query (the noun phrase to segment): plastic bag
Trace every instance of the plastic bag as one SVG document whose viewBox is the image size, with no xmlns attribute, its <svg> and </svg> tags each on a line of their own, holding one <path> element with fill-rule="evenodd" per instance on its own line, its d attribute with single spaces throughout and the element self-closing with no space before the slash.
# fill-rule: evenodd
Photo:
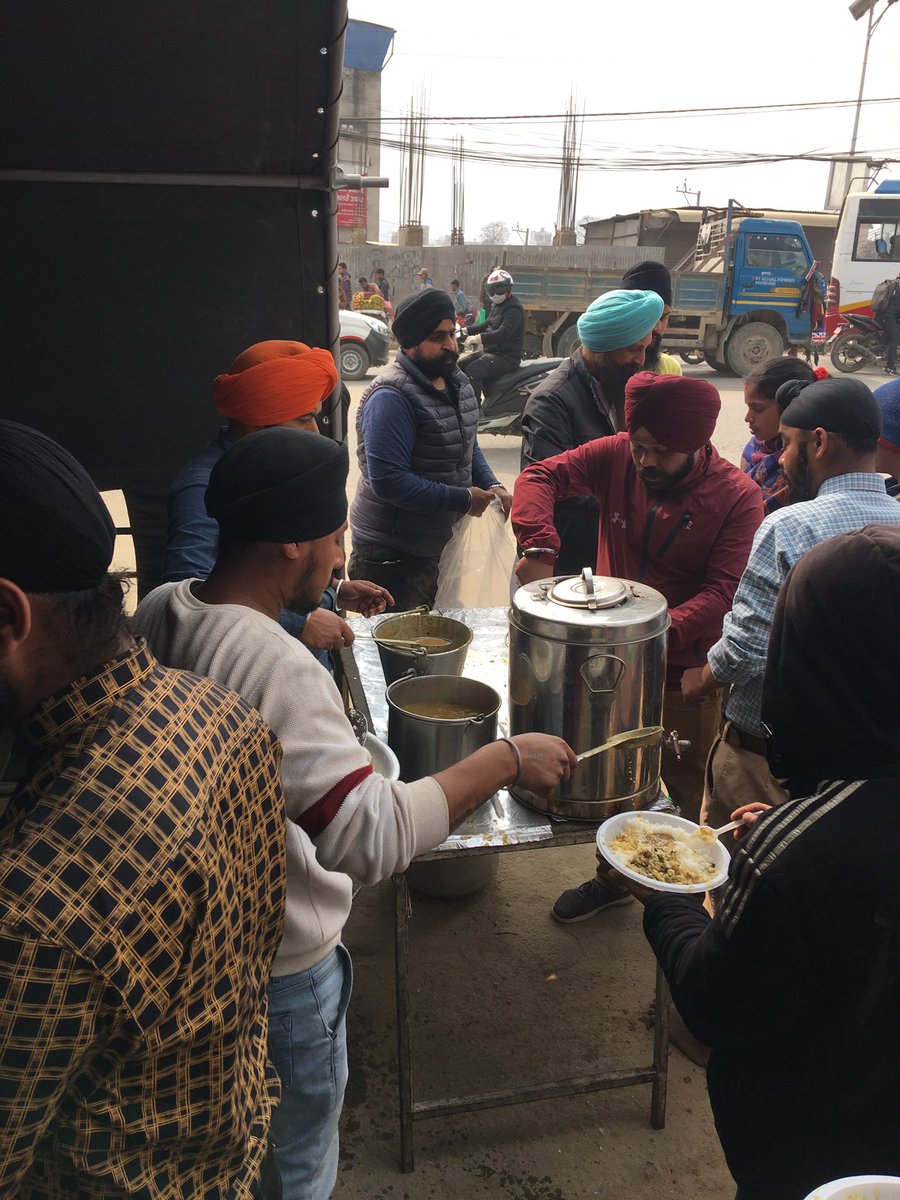
<svg viewBox="0 0 900 1200">
<path fill-rule="evenodd" d="M 434 607 L 438 609 L 487 607 L 506 607 L 509 603 L 511 573 L 516 554 L 515 538 L 508 522 L 503 519 L 502 506 L 498 500 L 491 503 L 481 517 L 463 516 L 455 525 L 452 535 L 441 556 L 438 579 L 438 587 Z"/>
</svg>

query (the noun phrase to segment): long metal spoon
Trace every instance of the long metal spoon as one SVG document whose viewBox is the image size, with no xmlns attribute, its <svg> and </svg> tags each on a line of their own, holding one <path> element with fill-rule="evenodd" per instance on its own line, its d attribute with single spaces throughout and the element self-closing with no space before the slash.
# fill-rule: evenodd
<svg viewBox="0 0 900 1200">
<path fill-rule="evenodd" d="M 360 634 L 356 636 L 373 640 L 380 644 L 387 646 L 414 647 L 424 649 L 438 649 L 445 648 L 451 645 L 451 640 L 431 635 L 423 635 L 419 638 L 407 639 L 380 637 L 370 634 Z"/>
<path fill-rule="evenodd" d="M 661 740 L 665 731 L 662 726 L 650 726 L 628 731 L 615 735 L 600 745 L 576 755 L 576 759 L 579 764 L 586 759 L 625 744 L 635 748 L 652 745 Z"/>
</svg>

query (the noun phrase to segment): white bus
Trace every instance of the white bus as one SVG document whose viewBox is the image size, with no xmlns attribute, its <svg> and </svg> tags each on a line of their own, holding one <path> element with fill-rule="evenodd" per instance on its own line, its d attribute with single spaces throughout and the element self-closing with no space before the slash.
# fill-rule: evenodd
<svg viewBox="0 0 900 1200">
<path fill-rule="evenodd" d="M 850 312 L 871 315 L 871 299 L 876 286 L 885 279 L 897 277 L 900 272 L 900 180 L 883 181 L 873 192 L 848 193 L 843 206 L 836 233 L 831 279 L 827 289 L 825 325 L 827 335 L 831 336 L 841 324 L 843 314 Z"/>
</svg>

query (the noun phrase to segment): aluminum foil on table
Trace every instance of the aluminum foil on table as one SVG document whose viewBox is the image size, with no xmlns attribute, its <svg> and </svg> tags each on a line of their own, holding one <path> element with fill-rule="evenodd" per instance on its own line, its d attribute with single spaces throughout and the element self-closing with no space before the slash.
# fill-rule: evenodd
<svg viewBox="0 0 900 1200">
<path fill-rule="evenodd" d="M 469 847 L 516 844 L 547 839 L 553 836 L 555 826 L 571 827 L 574 823 L 566 819 L 536 812 L 522 804 L 504 789 L 462 823 L 438 849 L 460 849 Z M 508 736 L 508 608 L 443 609 L 440 614 L 461 621 L 473 630 L 473 640 L 468 651 L 463 672 L 465 677 L 477 679 L 493 688 L 502 699 L 498 715 L 498 736 Z M 388 707 L 386 697 L 386 684 L 376 644 L 370 636 L 382 618 L 351 617 L 348 621 L 357 637 L 352 647 L 377 736 L 387 740 Z M 671 801 L 661 790 L 659 797 L 646 807 L 650 810 L 676 811 Z"/>
<path fill-rule="evenodd" d="M 481 681 L 494 689 L 502 699 L 498 717 L 498 737 L 508 735 L 508 608 L 441 609 L 441 615 L 463 621 L 473 632 L 473 640 L 468 649 L 463 676 Z M 494 801 L 488 801 L 458 827 L 438 849 L 456 849 L 516 844 L 547 839 L 554 835 L 551 819 L 522 805 L 504 789 L 499 792 Z M 376 644 L 370 635 L 382 618 L 351 617 L 348 622 L 357 636 L 352 648 L 369 707 L 376 735 L 387 740 L 388 707 L 385 694 L 386 684 Z"/>
</svg>

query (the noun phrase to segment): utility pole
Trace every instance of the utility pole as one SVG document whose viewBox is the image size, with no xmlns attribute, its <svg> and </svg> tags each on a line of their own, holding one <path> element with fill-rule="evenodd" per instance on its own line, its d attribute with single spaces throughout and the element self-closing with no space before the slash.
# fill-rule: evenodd
<svg viewBox="0 0 900 1200">
<path fill-rule="evenodd" d="M 523 245 L 528 246 L 529 242 L 530 227 L 523 230 L 518 224 L 513 227 L 512 231 L 520 235 L 520 238 L 524 233 Z"/>
<path fill-rule="evenodd" d="M 700 191 L 694 192 L 688 191 L 686 177 L 681 187 L 676 189 L 677 193 L 683 195 L 686 201 L 690 195 L 695 197 L 694 206 L 699 208 Z"/>
</svg>

